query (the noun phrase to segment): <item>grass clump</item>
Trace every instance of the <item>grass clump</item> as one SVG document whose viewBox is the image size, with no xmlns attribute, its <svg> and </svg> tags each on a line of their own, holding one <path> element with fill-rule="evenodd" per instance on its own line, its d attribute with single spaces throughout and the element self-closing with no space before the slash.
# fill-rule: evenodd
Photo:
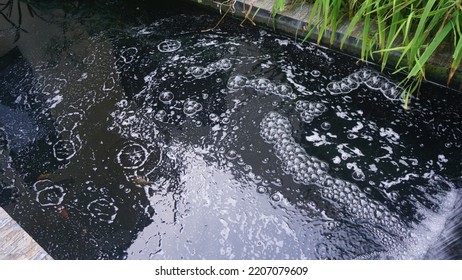
<svg viewBox="0 0 462 280">
<path fill-rule="evenodd" d="M 425 78 L 425 68 L 430 58 L 442 48 L 451 48 L 452 56 L 447 82 L 449 84 L 461 63 L 462 57 L 462 0 L 408 0 L 404 1 L 390 0 L 308 0 L 274 0 L 273 15 L 295 4 L 305 5 L 309 16 L 306 39 L 317 33 L 316 37 L 319 44 L 323 37 L 330 37 L 331 45 L 340 23 L 349 23 L 341 41 L 342 48 L 346 40 L 356 32 L 355 37 L 361 39 L 361 59 L 365 61 L 372 61 L 381 62 L 382 71 L 386 65 L 393 65 L 396 73 L 405 73 L 405 78 L 401 83 L 406 90 L 403 95 L 404 107 L 407 108 L 412 94 L 418 92 L 421 83 Z M 397 60 L 391 61 L 392 53 L 396 54 Z"/>
</svg>

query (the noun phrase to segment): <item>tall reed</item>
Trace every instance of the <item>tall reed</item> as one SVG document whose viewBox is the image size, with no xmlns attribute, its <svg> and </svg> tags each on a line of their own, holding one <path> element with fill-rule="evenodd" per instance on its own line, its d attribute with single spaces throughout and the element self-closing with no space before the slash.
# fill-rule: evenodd
<svg viewBox="0 0 462 280">
<path fill-rule="evenodd" d="M 391 63 L 391 53 L 398 53 L 398 59 L 392 63 L 396 73 L 405 73 L 405 79 L 401 82 L 406 90 L 403 95 L 404 107 L 408 108 L 411 95 L 417 92 L 421 83 L 425 78 L 425 68 L 430 58 L 442 48 L 451 48 L 452 59 L 448 73 L 447 83 L 450 83 L 462 60 L 462 0 L 408 0 L 404 1 L 390 0 L 282 0 L 274 0 L 273 15 L 295 4 L 305 5 L 309 13 L 307 39 L 316 32 L 318 44 L 324 36 L 330 37 L 332 43 L 339 24 L 347 22 L 348 26 L 341 41 L 341 48 L 352 33 L 360 31 L 361 51 L 361 59 L 365 61 L 375 61 L 381 63 L 382 69 Z"/>
</svg>

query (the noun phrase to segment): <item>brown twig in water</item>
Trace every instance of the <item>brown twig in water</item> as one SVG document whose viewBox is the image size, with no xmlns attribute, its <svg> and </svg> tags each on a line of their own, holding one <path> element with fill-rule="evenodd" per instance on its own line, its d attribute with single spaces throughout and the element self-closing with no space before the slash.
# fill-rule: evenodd
<svg viewBox="0 0 462 280">
<path fill-rule="evenodd" d="M 221 18 L 216 25 L 208 29 L 202 30 L 200 31 L 203 32 L 207 32 L 212 31 L 219 26 L 222 21 L 223 21 L 227 14 L 231 11 L 235 11 L 234 5 L 235 5 L 236 0 L 229 0 L 222 3 L 219 3 L 220 7 L 220 13 L 221 11 L 221 7 L 224 5 L 228 5 L 228 8 L 224 14 Z"/>
<path fill-rule="evenodd" d="M 241 21 L 240 26 L 243 27 L 243 23 L 247 20 L 248 20 L 255 26 L 256 26 L 255 22 L 253 20 L 255 17 L 257 13 L 258 12 L 256 12 L 251 19 L 249 16 L 252 10 L 253 6 L 253 2 L 249 4 L 249 6 L 248 10 L 245 10 L 245 1 L 243 1 L 243 11 L 242 11 L 244 15 L 244 19 Z"/>
</svg>

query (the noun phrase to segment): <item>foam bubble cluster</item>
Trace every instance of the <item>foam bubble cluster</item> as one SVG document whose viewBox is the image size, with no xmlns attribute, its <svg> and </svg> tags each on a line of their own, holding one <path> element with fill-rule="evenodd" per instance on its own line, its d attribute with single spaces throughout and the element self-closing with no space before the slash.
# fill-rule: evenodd
<svg viewBox="0 0 462 280">
<path fill-rule="evenodd" d="M 361 85 L 366 85 L 369 89 L 381 92 L 387 99 L 392 100 L 398 100 L 403 90 L 394 83 L 390 81 L 383 76 L 379 73 L 368 69 L 362 69 L 347 76 L 339 81 L 330 82 L 327 86 L 327 90 L 334 95 L 342 94 L 346 94 L 356 89 Z"/>
<path fill-rule="evenodd" d="M 280 96 L 284 98 L 296 99 L 297 95 L 293 92 L 293 88 L 289 85 L 284 83 L 277 84 L 268 79 L 264 78 L 256 78 L 251 80 L 244 76 L 240 75 L 237 75 L 230 77 L 227 84 L 227 88 L 232 91 L 235 91 L 244 88 L 251 88 L 259 92 L 268 94 L 272 94 Z"/>
<path fill-rule="evenodd" d="M 274 144 L 276 155 L 283 163 L 283 167 L 284 171 L 292 175 L 294 179 L 294 181 L 303 184 L 318 184 L 322 183 L 327 175 L 328 164 L 312 156 L 309 156 L 301 146 L 297 143 L 295 141 L 291 134 L 292 126 L 287 118 L 275 112 L 271 112 L 265 116 L 260 125 L 261 129 L 261 135 L 264 140 L 269 143 Z"/>
<path fill-rule="evenodd" d="M 170 91 L 164 91 L 159 94 L 159 99 L 162 103 L 166 104 L 170 104 L 174 98 L 174 94 Z"/>
<path fill-rule="evenodd" d="M 204 67 L 200 66 L 192 66 L 187 69 L 187 74 L 189 74 L 198 79 L 207 77 L 221 70 L 221 71 L 225 71 L 231 68 L 232 66 L 231 60 L 227 59 L 228 58 L 223 58 L 216 62 L 213 62 Z"/>
<path fill-rule="evenodd" d="M 149 107 L 143 107 L 136 110 L 131 110 L 127 102 L 118 102 L 117 106 L 120 107 L 110 114 L 113 119 L 113 124 L 107 129 L 111 130 L 115 130 L 123 137 L 129 139 L 138 139 L 150 142 L 160 134 L 156 124 L 153 120 L 157 119 L 156 116 L 157 112 Z"/>
<path fill-rule="evenodd" d="M 184 104 L 183 108 L 183 112 L 188 116 L 192 116 L 194 115 L 203 109 L 202 104 L 199 103 L 193 100 L 187 100 Z"/>
<path fill-rule="evenodd" d="M 362 219 L 370 223 L 384 226 L 388 230 L 393 233 L 403 234 L 404 230 L 403 226 L 396 216 L 396 215 L 392 213 L 382 204 L 367 197 L 365 193 L 361 191 L 357 185 L 340 179 L 336 179 L 328 176 L 322 186 L 322 196 L 337 203 L 344 208 L 346 211 L 357 219 Z"/>
<path fill-rule="evenodd" d="M 331 177 L 328 173 L 328 167 L 327 163 L 307 154 L 303 148 L 299 145 L 291 135 L 292 129 L 292 125 L 287 118 L 275 112 L 270 112 L 265 116 L 260 125 L 261 128 L 260 135 L 267 143 L 274 144 L 275 155 L 281 160 L 284 171 L 292 175 L 295 182 L 303 184 L 314 184 L 318 186 L 322 189 L 322 196 L 344 208 L 355 219 L 361 219 L 369 223 L 382 226 L 392 233 L 401 233 L 405 230 L 402 224 L 395 215 L 390 212 L 384 205 L 367 197 L 365 193 L 360 190 L 358 186 L 349 182 Z"/>
<path fill-rule="evenodd" d="M 301 118 L 303 122 L 310 123 L 315 118 L 319 116 L 324 112 L 326 111 L 326 106 L 322 103 L 316 102 L 312 102 L 301 100 L 300 100 L 296 102 L 296 109 L 300 114 L 300 118 Z"/>
<path fill-rule="evenodd" d="M 173 52 L 181 48 L 181 42 L 177 40 L 165 40 L 158 44 L 157 47 L 159 51 L 164 53 L 169 52 Z"/>
</svg>

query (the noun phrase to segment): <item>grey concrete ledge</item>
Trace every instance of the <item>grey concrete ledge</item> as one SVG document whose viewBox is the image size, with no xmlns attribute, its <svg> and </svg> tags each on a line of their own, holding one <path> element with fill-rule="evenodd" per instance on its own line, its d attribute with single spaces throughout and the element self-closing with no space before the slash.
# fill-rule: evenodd
<svg viewBox="0 0 462 280">
<path fill-rule="evenodd" d="M 259 25 L 271 28 L 278 32 L 289 36 L 298 40 L 303 40 L 307 33 L 307 24 L 311 8 L 310 5 L 306 4 L 280 13 L 273 18 L 271 14 L 273 0 L 236 0 L 232 16 L 243 19 L 247 13 L 252 17 L 254 22 Z M 342 49 L 340 49 L 340 43 L 343 38 L 348 26 L 348 23 L 339 24 L 331 42 L 331 31 L 327 30 L 324 36 L 321 40 L 321 45 L 329 47 L 333 49 L 359 58 L 361 51 L 361 27 L 358 27 L 353 33 L 345 42 Z M 426 78 L 431 81 L 446 86 L 453 54 L 448 47 L 447 51 L 444 50 L 436 53 L 426 64 Z M 223 15 L 228 7 L 224 5 L 221 7 L 219 3 L 224 1 L 208 0 L 204 0 L 199 4 L 197 0 L 186 0 L 214 10 L 221 11 Z M 456 72 L 449 86 L 454 89 L 460 90 L 462 87 L 462 67 L 459 67 Z M 391 54 L 389 58 L 389 68 L 393 69 L 399 57 L 399 52 Z M 309 41 L 316 42 L 318 35 L 316 31 L 310 36 Z"/>
<path fill-rule="evenodd" d="M 46 251 L 39 245 L 0 207 L 0 260 L 52 260 L 52 257 L 48 255 Z"/>
</svg>

